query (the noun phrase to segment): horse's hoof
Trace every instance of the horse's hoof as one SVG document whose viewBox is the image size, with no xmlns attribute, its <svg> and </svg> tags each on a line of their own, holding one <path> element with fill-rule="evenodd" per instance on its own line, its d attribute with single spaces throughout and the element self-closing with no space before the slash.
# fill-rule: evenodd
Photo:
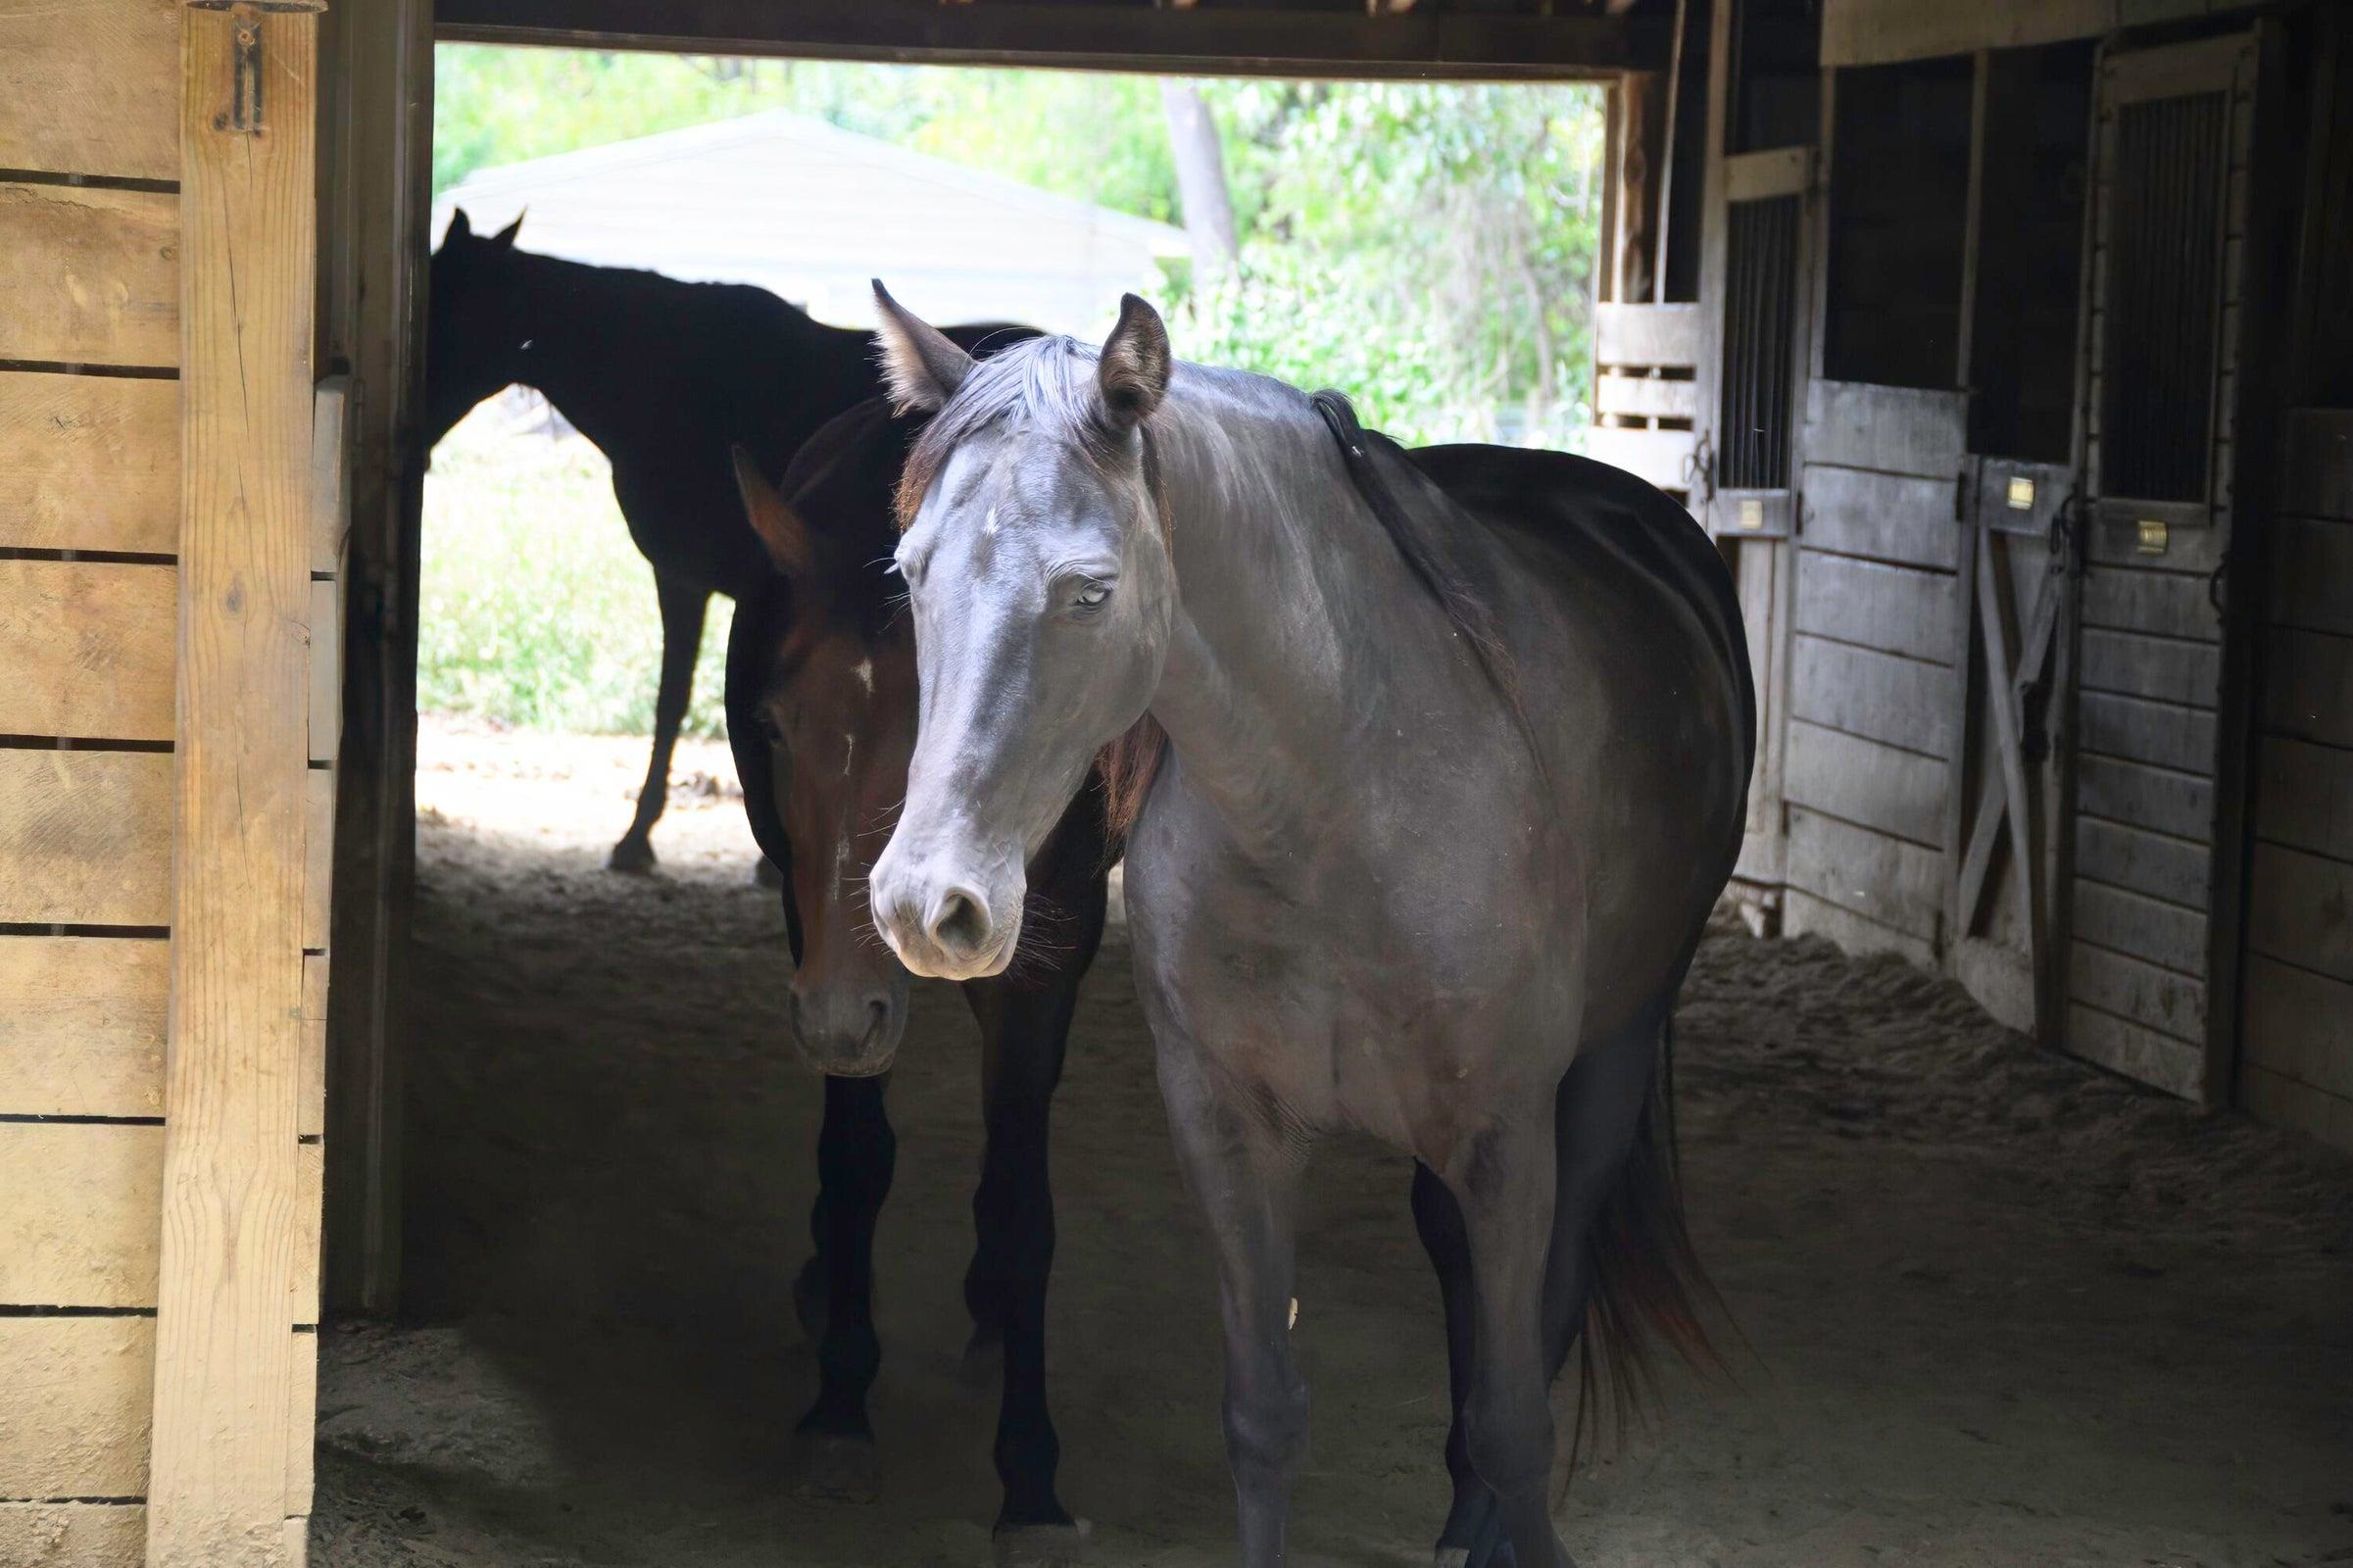
<svg viewBox="0 0 2353 1568">
<path fill-rule="evenodd" d="M 756 864 L 753 874 L 754 884 L 763 889 L 776 890 L 783 886 L 783 874 L 772 860 L 762 857 Z"/>
<path fill-rule="evenodd" d="M 873 1439 L 830 1433 L 801 1432 L 794 1435 L 789 1454 L 794 1494 L 806 1500 L 865 1505 L 877 1502 L 880 1494 L 879 1458 Z"/>
<path fill-rule="evenodd" d="M 1002 1332 L 990 1327 L 976 1326 L 962 1353 L 960 1364 L 961 1377 L 968 1383 L 978 1386 L 987 1386 L 1001 1380 L 1003 1374 L 1004 1347 Z"/>
<path fill-rule="evenodd" d="M 792 1290 L 792 1299 L 797 1318 L 810 1345 L 823 1343 L 829 1323 L 829 1305 L 826 1280 L 819 1258 L 810 1257 L 797 1274 Z"/>
<path fill-rule="evenodd" d="M 998 1527 L 993 1538 L 996 1568 L 1080 1568 L 1086 1557 L 1086 1544 L 1091 1532 L 1091 1523 L 1082 1519 L 1066 1524 L 1041 1524 Z"/>
<path fill-rule="evenodd" d="M 625 838 L 614 845 L 608 858 L 607 866 L 609 870 L 632 874 L 650 873 L 657 866 L 657 857 L 649 842 Z"/>
</svg>

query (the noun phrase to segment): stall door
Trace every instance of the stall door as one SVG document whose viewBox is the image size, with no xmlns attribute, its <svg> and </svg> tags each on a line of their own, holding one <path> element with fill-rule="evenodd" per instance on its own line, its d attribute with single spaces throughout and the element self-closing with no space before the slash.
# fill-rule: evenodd
<svg viewBox="0 0 2353 1568">
<path fill-rule="evenodd" d="M 2071 767 L 2060 861 L 2069 899 L 2056 1034 L 2069 1051 L 2192 1099 L 2213 1093 L 2214 1038 L 2228 1006 L 2210 1004 L 2217 900 L 2236 900 L 2235 875 L 2217 872 L 2218 728 L 2229 546 L 2234 518 L 2230 477 L 2237 397 L 2241 276 L 2257 51 L 2252 32 L 2160 48 L 2110 51 L 2098 65 L 2083 478 L 2089 502 L 2083 531 Z"/>
<path fill-rule="evenodd" d="M 1709 228 L 1702 278 L 1711 352 L 1699 355 L 1690 506 L 1724 553 L 1738 581 L 1758 696 L 1759 738 L 1747 828 L 1737 875 L 1765 888 L 1785 880 L 1783 698 L 1788 686 L 1786 626 L 1793 588 L 1790 539 L 1795 521 L 1795 429 L 1802 397 L 1814 157 L 1812 147 L 1790 147 L 1728 157 L 1721 168 L 1722 207 Z"/>
<path fill-rule="evenodd" d="M 1947 968 L 1995 1015 L 2020 1030 L 2043 1035 L 2049 1004 L 2049 854 L 2057 770 L 2050 765 L 2051 696 L 2065 681 L 2071 589 L 2067 530 L 2080 506 L 2080 355 L 2095 45 L 2071 43 L 1981 55 L 1976 74 L 1974 267 L 1965 285 L 1967 330 L 1960 335 L 1969 392 L 1969 451 L 1961 480 L 1956 598 L 1964 704 L 1957 721 L 1951 778 L 1961 813 L 1947 861 Z"/>
</svg>

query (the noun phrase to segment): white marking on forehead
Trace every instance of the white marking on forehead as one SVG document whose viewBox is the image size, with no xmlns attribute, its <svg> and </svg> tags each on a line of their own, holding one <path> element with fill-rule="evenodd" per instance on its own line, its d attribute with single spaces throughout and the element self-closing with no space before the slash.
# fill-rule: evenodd
<svg viewBox="0 0 2353 1568">
<path fill-rule="evenodd" d="M 872 661 L 868 659 L 859 662 L 854 668 L 854 672 L 858 677 L 866 693 L 870 695 L 874 688 L 874 678 Z"/>
<path fill-rule="evenodd" d="M 843 777 L 849 777 L 853 765 L 855 751 L 856 736 L 854 732 L 846 732 L 844 736 L 845 748 L 845 756 L 843 767 Z"/>
</svg>

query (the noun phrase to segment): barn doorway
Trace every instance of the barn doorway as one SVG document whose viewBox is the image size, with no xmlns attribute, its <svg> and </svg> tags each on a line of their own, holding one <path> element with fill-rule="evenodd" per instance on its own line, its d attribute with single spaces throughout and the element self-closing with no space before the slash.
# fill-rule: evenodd
<svg viewBox="0 0 2353 1568">
<path fill-rule="evenodd" d="M 772 984 L 782 933 L 773 893 L 757 888 L 725 747 L 688 725 L 651 877 L 614 877 L 602 864 L 630 808 L 642 735 L 564 737 L 483 715 L 429 721 L 417 753 L 418 836 L 398 1322 L 346 1321 L 325 1346 L 316 1559 L 325 1564 L 578 1562 L 747 1565 L 984 1560 L 998 1490 L 988 1462 L 996 1385 L 962 1358 L 978 1069 L 970 1025 L 952 995 L 921 992 L 891 1095 L 901 1154 L 881 1242 L 878 1502 L 804 1468 L 789 1432 L 815 1377 L 790 1296 L 805 1241 L 819 1091 L 783 1045 Z M 1595 1561 L 1859 1562 L 1889 1549 L 2104 1560 L 2246 1541 L 2301 1550 L 2316 1529 L 2295 1498 L 2330 1484 L 2315 1409 L 2266 1369 L 2290 1356 L 2333 1371 L 2345 1347 L 2313 1327 L 2334 1284 L 2332 1169 L 2035 1053 L 1953 991 L 1888 957 L 1850 961 L 1823 943 L 1760 944 L 1728 927 L 1704 950 L 1684 1015 L 1685 1143 L 1703 1248 L 1779 1388 L 1734 1398 L 1671 1377 L 1662 1421 L 1581 1467 L 1564 1527 Z M 1223 1562 L 1230 1493 L 1217 1432 L 1215 1304 L 1198 1226 L 1168 1158 L 1123 939 L 1114 931 L 1087 988 L 1054 1128 L 1060 1235 L 1050 1340 L 1068 1502 L 1095 1523 L 1090 1561 Z M 1707 333 L 1755 331 L 1742 421 L 1778 416 L 1725 506 L 1756 501 L 1762 522 L 1730 550 L 1744 586 L 1787 620 L 1797 585 L 1795 433 L 1817 306 L 1804 150 L 1829 132 L 1810 49 L 1773 31 L 1814 9 L 1762 7 L 1737 47 L 1758 80 L 1732 123 L 1693 136 L 1685 202 L 1722 145 L 1754 211 L 1740 256 L 1781 320 L 1700 323 L 1703 236 L 1670 220 L 1651 274 L 1616 268 L 1593 350 L 1623 447 L 1673 455 L 1660 482 L 1689 491 L 1695 437 L 1728 407 L 1723 383 L 1696 388 Z M 1317 1393 L 1315 1458 L 1299 1499 L 1305 1561 L 1418 1562 L 1444 1506 L 1444 1355 L 1397 1161 L 1351 1150 L 1326 1156 L 1313 1200 L 1299 1327 Z M 427 483 L 424 635 L 461 624 L 460 574 L 498 577 L 497 537 L 556 550 L 488 591 L 558 588 L 548 563 L 607 578 L 557 513 L 604 532 L 613 574 L 637 571 L 579 437 L 528 401 L 489 407 Z M 2152 1424 L 2146 1356 L 2169 1366 L 2165 1401 L 2203 1409 L 2273 1481 L 2250 1496 L 2193 1442 L 2157 1452 L 2109 1439 Z M 2215 1266 L 2250 1224 L 2268 1233 L 2266 1300 L 2219 1355 L 2207 1326 L 2244 1311 L 2239 1275 Z M 1708 44 L 1732 24 L 1695 7 L 1693 88 L 1664 119 L 1707 118 Z M 2196 1177 L 2218 1163 L 2249 1172 L 2224 1208 Z M 644 706 L 648 583 L 635 578 L 637 694 Z M 1544 420 L 1498 408 L 1486 436 L 1537 435 Z M 481 498 L 511 469 L 534 474 L 525 500 Z M 506 509 L 512 532 L 467 535 L 461 519 Z M 2151 1280 L 2169 1282 L 2160 1322 L 2146 1310 Z"/>
</svg>

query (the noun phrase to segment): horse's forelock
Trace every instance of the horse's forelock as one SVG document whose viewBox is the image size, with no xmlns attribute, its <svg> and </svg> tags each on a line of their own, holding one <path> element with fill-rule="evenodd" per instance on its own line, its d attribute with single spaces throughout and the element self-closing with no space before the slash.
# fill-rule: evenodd
<svg viewBox="0 0 2353 1568">
<path fill-rule="evenodd" d="M 907 457 L 895 497 L 897 520 L 902 532 L 910 524 L 956 447 L 982 430 L 1006 420 L 1031 425 L 1075 447 L 1090 466 L 1109 478 L 1123 436 L 1106 422 L 1096 369 L 1099 351 L 1068 336 L 1046 336 L 1017 343 L 980 361 L 957 391 L 929 421 Z M 1148 442 L 1145 467 L 1157 522 L 1165 523 L 1165 511 Z"/>
</svg>

